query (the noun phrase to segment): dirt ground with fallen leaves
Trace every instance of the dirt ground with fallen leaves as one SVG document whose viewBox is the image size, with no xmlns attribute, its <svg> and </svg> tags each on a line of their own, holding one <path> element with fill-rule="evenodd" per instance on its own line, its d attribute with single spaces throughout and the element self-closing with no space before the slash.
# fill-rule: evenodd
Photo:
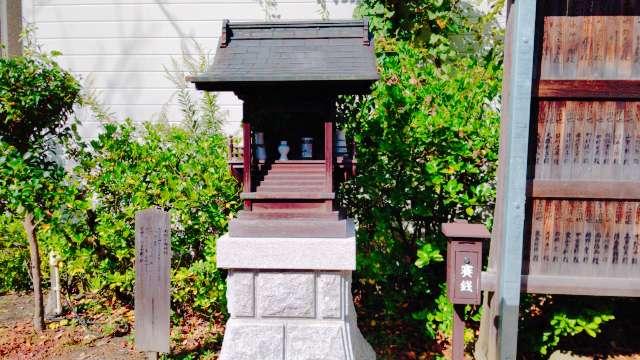
<svg viewBox="0 0 640 360">
<path fill-rule="evenodd" d="M 94 360 L 145 360 L 146 355 L 134 349 L 134 337 L 132 332 L 134 317 L 131 307 L 118 307 L 113 309 L 107 304 L 96 303 L 91 299 L 79 300 L 73 310 L 66 312 L 64 316 L 47 322 L 47 329 L 39 334 L 33 331 L 32 323 L 33 299 L 31 294 L 11 294 L 0 297 L 0 359 L 25 359 Z M 172 359 L 217 359 L 217 354 L 222 338 L 223 328 L 194 316 L 185 316 L 177 325 L 173 323 L 171 335 Z"/>
<path fill-rule="evenodd" d="M 132 332 L 134 320 L 134 313 L 132 307 L 98 300 L 89 297 L 67 300 L 65 314 L 59 318 L 47 321 L 47 329 L 41 333 L 34 332 L 32 325 L 33 298 L 31 294 L 8 294 L 0 297 L 0 359 L 113 360 L 143 360 L 147 357 L 134 349 L 134 336 Z M 171 337 L 172 355 L 163 359 L 189 360 L 194 359 L 217 360 L 224 330 L 222 315 L 206 320 L 196 315 L 183 314 L 172 324 Z M 583 350 L 577 351 L 579 355 L 563 353 L 558 351 L 550 356 L 551 360 L 578 360 L 599 359 L 622 360 L 640 360 L 640 354 L 635 342 L 638 338 L 637 333 L 640 328 L 640 324 L 629 324 L 622 329 L 618 329 L 587 344 L 573 343 L 570 348 Z M 390 346 L 384 350 L 378 349 L 379 359 L 404 360 L 426 360 L 435 358 L 435 354 L 443 351 L 445 358 L 450 358 L 451 353 L 446 339 L 442 338 L 434 343 L 435 348 L 411 351 Z M 366 334 L 380 334 L 379 324 L 359 324 Z M 630 345 L 614 343 L 631 335 Z M 608 355 L 606 349 L 617 349 L 614 355 Z M 392 326 L 396 331 L 400 331 L 401 326 Z M 471 359 L 468 353 L 465 359 Z"/>
</svg>

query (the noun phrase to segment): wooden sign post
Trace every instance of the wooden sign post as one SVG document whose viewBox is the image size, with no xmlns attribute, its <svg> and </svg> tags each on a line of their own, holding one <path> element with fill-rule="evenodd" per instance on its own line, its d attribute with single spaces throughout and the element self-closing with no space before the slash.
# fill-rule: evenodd
<svg viewBox="0 0 640 360">
<path fill-rule="evenodd" d="M 169 353 L 169 346 L 170 324 L 169 318 L 170 302 L 170 266 L 171 256 L 170 233 L 170 219 L 168 213 L 159 209 L 151 208 L 136 213 L 135 221 L 136 271 L 135 294 L 135 343 L 137 349 L 148 353 L 149 358 L 156 359 L 158 353 Z"/>
<path fill-rule="evenodd" d="M 454 306 L 453 317 L 452 360 L 464 360 L 464 329 L 465 325 L 464 318 L 465 305 L 481 305 L 481 281 L 480 272 L 482 268 L 482 240 L 490 238 L 490 232 L 481 224 L 470 224 L 463 220 L 458 220 L 453 223 L 442 224 L 442 233 L 448 239 L 447 254 L 447 286 L 449 299 Z"/>
</svg>

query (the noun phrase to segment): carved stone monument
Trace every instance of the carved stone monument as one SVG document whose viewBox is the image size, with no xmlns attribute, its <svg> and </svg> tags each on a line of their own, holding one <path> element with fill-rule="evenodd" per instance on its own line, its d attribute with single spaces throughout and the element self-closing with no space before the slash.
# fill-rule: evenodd
<svg viewBox="0 0 640 360">
<path fill-rule="evenodd" d="M 339 94 L 365 94 L 378 76 L 367 21 L 343 21 L 256 23 L 224 23 L 213 66 L 206 72 L 190 79 L 202 91 L 232 91 L 244 101 L 242 179 L 244 208 L 230 224 L 229 233 L 217 241 L 217 266 L 229 270 L 227 299 L 231 317 L 227 325 L 220 360 L 284 360 L 305 359 L 366 360 L 375 359 L 375 353 L 358 330 L 351 292 L 351 272 L 355 270 L 356 244 L 353 220 L 343 217 L 334 202 L 336 184 L 352 171 L 354 162 L 348 154 L 334 155 L 336 98 Z M 256 157 L 256 146 L 251 141 L 260 132 L 260 157 Z M 289 148 L 287 156 L 280 158 L 279 146 L 286 143 Z"/>
</svg>

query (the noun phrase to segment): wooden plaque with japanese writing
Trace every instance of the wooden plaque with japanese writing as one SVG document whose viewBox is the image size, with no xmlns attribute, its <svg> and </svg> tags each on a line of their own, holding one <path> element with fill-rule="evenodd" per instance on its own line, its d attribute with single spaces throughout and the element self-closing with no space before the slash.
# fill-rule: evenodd
<svg viewBox="0 0 640 360">
<path fill-rule="evenodd" d="M 528 224 L 525 248 L 524 274 L 532 278 L 553 279 L 564 278 L 563 285 L 545 284 L 546 292 L 575 293 L 571 286 L 588 286 L 591 295 L 640 295 L 637 281 L 625 283 L 625 279 L 640 280 L 640 15 L 634 1 L 581 1 L 555 2 L 547 0 L 540 5 L 543 13 L 539 20 L 534 90 L 537 97 L 532 119 L 529 165 Z M 597 287 L 605 285 L 611 292 L 600 292 Z"/>
<path fill-rule="evenodd" d="M 170 265 L 171 257 L 170 234 L 170 220 L 168 212 L 153 208 L 137 212 L 135 220 L 136 271 L 135 294 L 135 343 L 138 351 L 169 353 L 169 337 L 170 325 L 169 321 L 170 301 Z"/>
</svg>

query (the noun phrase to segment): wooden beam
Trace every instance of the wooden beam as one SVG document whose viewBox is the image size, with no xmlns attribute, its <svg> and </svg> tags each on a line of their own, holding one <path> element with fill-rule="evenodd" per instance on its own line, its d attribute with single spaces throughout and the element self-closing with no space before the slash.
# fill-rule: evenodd
<svg viewBox="0 0 640 360">
<path fill-rule="evenodd" d="M 529 190 L 532 197 L 537 198 L 562 198 L 585 199 L 627 200 L 640 200 L 640 182 L 634 181 L 600 181 L 578 180 L 534 180 L 529 182 Z"/>
<path fill-rule="evenodd" d="M 587 98 L 592 99 L 640 99 L 640 80 L 540 80 L 537 86 L 536 92 L 536 96 L 540 98 L 552 98 L 575 99 Z"/>
<path fill-rule="evenodd" d="M 504 69 L 506 81 L 506 88 L 502 113 L 502 144 L 500 164 L 504 169 L 500 187 L 502 193 L 498 200 L 501 211 L 495 219 L 499 229 L 492 239 L 498 242 L 496 270 L 498 274 L 496 291 L 493 297 L 493 309 L 485 316 L 489 316 L 488 323 L 497 328 L 495 340 L 490 338 L 489 359 L 516 360 L 520 296 L 520 279 L 523 251 L 527 178 L 527 159 L 531 113 L 535 31 L 536 25 L 536 0 L 516 0 L 508 9 L 508 36 L 505 45 L 510 58 Z"/>
<path fill-rule="evenodd" d="M 640 279 L 618 278 L 600 278 L 588 276 L 582 277 L 570 276 L 528 275 L 521 275 L 521 291 L 527 293 L 592 296 L 596 294 L 600 296 L 627 297 L 640 297 Z M 497 284 L 497 275 L 492 272 L 483 272 L 481 280 L 482 291 L 495 291 Z"/>
<path fill-rule="evenodd" d="M 243 122 L 243 193 L 250 193 L 252 190 L 252 177 L 251 170 L 252 158 L 251 143 L 252 139 L 251 132 L 251 125 L 247 122 Z M 251 210 L 251 200 L 244 200 L 244 206 L 245 210 Z"/>
</svg>

